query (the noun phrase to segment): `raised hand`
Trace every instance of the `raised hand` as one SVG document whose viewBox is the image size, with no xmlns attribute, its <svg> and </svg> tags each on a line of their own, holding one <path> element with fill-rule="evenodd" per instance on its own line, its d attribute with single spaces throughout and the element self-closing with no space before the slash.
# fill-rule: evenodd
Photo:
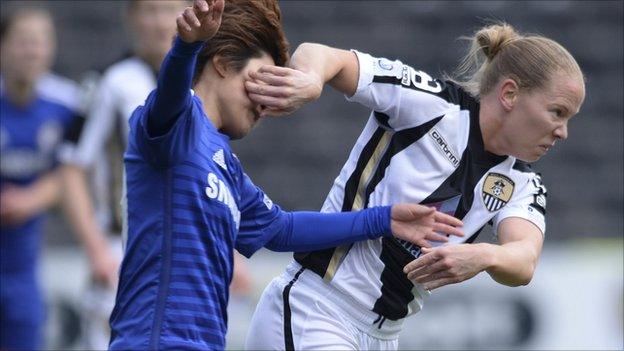
<svg viewBox="0 0 624 351">
<path fill-rule="evenodd" d="M 432 247 L 429 241 L 448 242 L 447 235 L 464 236 L 463 232 L 458 228 L 463 225 L 462 221 L 454 217 L 438 211 L 434 208 L 416 204 L 399 204 L 392 206 L 391 217 L 391 229 L 394 236 L 401 239 L 414 243 L 424 248 Z"/>
<path fill-rule="evenodd" d="M 216 34 L 221 24 L 222 15 L 225 5 L 223 0 L 195 0 L 192 7 L 188 7 L 176 18 L 178 36 L 185 42 L 190 43 L 209 40 Z"/>
<path fill-rule="evenodd" d="M 295 69 L 282 67 L 265 65 L 260 68 L 257 72 L 250 72 L 250 76 L 251 80 L 246 81 L 245 85 L 249 98 L 254 102 L 265 107 L 262 113 L 265 116 L 281 116 L 290 114 L 306 103 L 314 100 L 318 98 L 322 91 L 323 83 L 320 77 L 313 72 L 303 72 Z"/>
</svg>

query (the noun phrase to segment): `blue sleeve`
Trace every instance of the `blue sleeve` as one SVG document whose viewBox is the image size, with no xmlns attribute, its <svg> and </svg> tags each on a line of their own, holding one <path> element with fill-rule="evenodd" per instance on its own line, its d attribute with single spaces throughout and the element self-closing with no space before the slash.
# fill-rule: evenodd
<svg viewBox="0 0 624 351">
<path fill-rule="evenodd" d="M 151 106 L 149 106 L 148 121 L 147 126 L 151 136 L 159 136 L 167 133 L 182 114 L 192 106 L 192 97 L 190 91 L 192 87 L 192 81 L 195 68 L 197 55 L 202 48 L 204 42 L 186 43 L 176 36 L 173 46 L 163 61 L 158 77 L 157 86 Z"/>
<path fill-rule="evenodd" d="M 265 245 L 279 228 L 287 225 L 287 219 L 279 207 L 273 203 L 270 199 L 261 189 L 254 185 L 247 175 L 241 172 L 242 176 L 241 199 L 240 209 L 241 217 L 238 235 L 235 244 L 236 249 L 242 254 L 248 257 Z"/>
<path fill-rule="evenodd" d="M 275 251 L 291 251 L 295 252 L 319 250 L 359 241 L 375 239 L 384 236 L 391 236 L 390 223 L 391 205 L 382 207 L 376 207 L 354 212 L 323 213 L 315 212 L 301 212 L 283 213 L 287 218 L 284 224 L 269 242 L 265 246 L 269 249 Z"/>
<path fill-rule="evenodd" d="M 173 47 L 163 62 L 159 75 L 157 88 L 148 97 L 144 105 L 135 110 L 130 120 L 130 142 L 135 142 L 137 148 L 146 161 L 158 167 L 167 167 L 179 161 L 184 160 L 186 155 L 195 148 L 195 144 L 199 139 L 201 118 L 205 118 L 200 103 L 191 93 L 192 78 L 197 54 L 201 48 L 202 42 L 188 44 L 176 37 Z"/>
<path fill-rule="evenodd" d="M 284 212 L 276 205 L 257 187 L 245 175 L 242 194 L 241 222 L 236 243 L 236 247 L 239 252 L 248 257 L 264 246 L 273 251 L 313 251 L 337 246 L 358 241 L 373 239 L 383 236 L 391 236 L 390 223 L 391 206 L 371 208 L 356 212 L 327 213 L 309 212 Z"/>
</svg>

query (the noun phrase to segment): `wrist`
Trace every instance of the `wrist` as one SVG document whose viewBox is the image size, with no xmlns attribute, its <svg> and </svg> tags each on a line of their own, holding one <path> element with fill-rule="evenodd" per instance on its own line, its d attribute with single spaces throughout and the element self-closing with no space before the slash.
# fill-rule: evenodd
<svg viewBox="0 0 624 351">
<path fill-rule="evenodd" d="M 178 52 L 189 53 L 195 54 L 199 52 L 204 45 L 205 41 L 188 41 L 178 34 L 175 38 L 173 45 L 173 49 Z"/>
<path fill-rule="evenodd" d="M 312 71 L 308 72 L 310 76 L 313 83 L 312 84 L 313 87 L 312 92 L 310 95 L 310 99 L 308 99 L 308 101 L 312 101 L 316 100 L 321 96 L 323 87 L 325 82 L 323 80 L 321 76 L 321 75 L 316 72 Z"/>
<path fill-rule="evenodd" d="M 381 232 L 383 237 L 393 237 L 394 235 L 392 229 L 392 206 L 381 206 L 380 209 L 382 219 L 381 222 L 383 225 Z"/>
<path fill-rule="evenodd" d="M 497 264 L 497 246 L 487 243 L 480 243 L 473 246 L 479 250 L 478 255 L 481 260 L 482 271 L 488 271 L 496 268 Z"/>
</svg>

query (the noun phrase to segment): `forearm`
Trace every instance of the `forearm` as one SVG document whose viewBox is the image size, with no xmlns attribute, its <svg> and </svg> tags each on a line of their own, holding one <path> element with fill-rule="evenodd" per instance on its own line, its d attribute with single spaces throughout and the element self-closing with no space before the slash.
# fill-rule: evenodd
<svg viewBox="0 0 624 351">
<path fill-rule="evenodd" d="M 486 272 L 496 281 L 501 284 L 509 286 L 514 286 L 527 285 L 531 280 L 538 261 L 539 255 L 534 246 L 526 242 L 516 241 L 501 245 L 489 244 L 479 244 L 483 252 L 482 256 L 485 260 Z"/>
<path fill-rule="evenodd" d="M 161 135 L 166 133 L 175 122 L 183 110 L 191 104 L 191 91 L 193 76 L 195 69 L 197 55 L 203 46 L 203 42 L 187 43 L 176 37 L 172 48 L 165 58 L 163 62 L 159 73 L 156 94 L 154 98 L 153 104 L 150 108 L 148 120 L 148 125 L 150 132 L 154 135 Z"/>
<path fill-rule="evenodd" d="M 42 177 L 30 186 L 28 190 L 34 202 L 34 213 L 40 213 L 54 206 L 59 199 L 61 187 L 61 180 L 58 170 L 55 170 Z"/>
<path fill-rule="evenodd" d="M 374 239 L 384 236 L 391 236 L 390 224 L 391 218 L 391 207 L 377 207 L 355 212 L 327 213 L 305 212 L 296 212 L 284 214 L 290 217 L 278 234 L 265 246 L 274 251 L 313 251 L 351 243 L 358 241 Z"/>
<path fill-rule="evenodd" d="M 322 89 L 322 85 L 329 84 L 335 89 L 351 97 L 357 89 L 357 82 L 358 72 L 357 59 L 354 53 L 344 50 L 332 48 L 324 45 L 311 43 L 302 43 L 291 56 L 290 67 L 308 73 L 317 75 Z"/>
<path fill-rule="evenodd" d="M 84 170 L 76 166 L 67 165 L 62 168 L 63 186 L 63 207 L 75 234 L 84 247 L 91 259 L 99 255 L 105 254 L 108 250 L 108 246 L 105 237 L 95 219 L 94 212 L 85 177 Z"/>
</svg>

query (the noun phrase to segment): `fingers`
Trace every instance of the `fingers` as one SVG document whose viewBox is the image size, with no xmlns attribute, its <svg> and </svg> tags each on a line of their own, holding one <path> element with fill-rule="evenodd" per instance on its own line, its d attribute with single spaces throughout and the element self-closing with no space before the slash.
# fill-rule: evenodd
<svg viewBox="0 0 624 351">
<path fill-rule="evenodd" d="M 430 248 L 432 246 L 430 242 L 428 240 L 422 239 L 417 239 L 419 240 L 415 240 L 415 243 L 422 248 Z"/>
<path fill-rule="evenodd" d="M 282 109 L 285 107 L 284 104 L 283 99 L 278 98 L 270 96 L 262 95 L 250 92 L 248 95 L 249 97 L 254 103 L 266 106 L 267 108 Z"/>
<path fill-rule="evenodd" d="M 419 275 L 412 275 L 412 278 L 408 273 L 408 278 L 413 282 L 421 284 L 425 284 L 437 280 L 447 278 L 451 278 L 452 276 L 448 271 L 442 270 L 437 271 L 427 272 L 423 272 Z"/>
<path fill-rule="evenodd" d="M 445 223 L 449 225 L 459 227 L 463 226 L 463 222 L 460 220 L 450 215 L 437 211 L 435 215 L 435 218 L 437 222 Z"/>
<path fill-rule="evenodd" d="M 186 22 L 184 18 L 184 14 L 180 14 L 176 19 L 176 23 L 178 30 L 178 32 L 190 32 L 192 29 L 190 25 Z"/>
<path fill-rule="evenodd" d="M 407 277 L 411 280 L 415 280 L 419 283 L 418 278 L 426 275 L 434 274 L 442 272 L 446 272 L 446 267 L 442 261 L 435 261 L 435 262 L 422 266 L 421 266 L 416 269 L 407 272 Z"/>
<path fill-rule="evenodd" d="M 273 74 L 279 76 L 287 76 L 293 72 L 295 70 L 291 68 L 269 65 L 263 65 L 258 71 L 261 73 L 268 73 Z"/>
<path fill-rule="evenodd" d="M 244 84 L 246 89 L 248 93 L 253 93 L 255 94 L 276 97 L 285 97 L 289 96 L 287 88 L 280 87 L 264 84 L 258 84 L 254 82 L 250 81 L 246 81 Z"/>
<path fill-rule="evenodd" d="M 443 278 L 423 284 L 424 288 L 430 291 L 438 288 L 443 286 L 453 284 L 458 282 L 456 278 L 454 277 L 450 277 L 452 278 Z"/>
<path fill-rule="evenodd" d="M 448 241 L 448 237 L 445 235 L 440 234 L 435 232 L 430 233 L 425 235 L 425 239 L 429 240 L 430 241 L 443 242 L 447 242 Z M 425 246 L 428 247 L 430 246 Z"/>
<path fill-rule="evenodd" d="M 460 237 L 463 237 L 464 235 L 463 231 L 460 229 L 450 225 L 442 223 L 437 223 L 437 222 L 433 224 L 433 228 L 435 232 L 439 233 L 443 233 L 448 235 L 452 235 Z"/>
<path fill-rule="evenodd" d="M 211 19 L 216 22 L 220 21 L 224 8 L 225 4 L 224 0 L 214 0 L 211 4 L 212 11 L 211 14 Z"/>
<path fill-rule="evenodd" d="M 405 274 L 418 269 L 421 267 L 426 266 L 430 264 L 433 264 L 436 260 L 436 258 L 432 255 L 424 254 L 419 257 L 419 258 L 412 261 L 406 265 L 403 270 Z M 423 253 L 426 249 L 422 249 Z"/>
<path fill-rule="evenodd" d="M 183 15 L 183 17 L 187 25 L 188 25 L 192 28 L 199 28 L 201 27 L 201 23 L 197 17 L 194 8 L 188 7 L 184 10 Z"/>
<path fill-rule="evenodd" d="M 207 1 L 205 0 L 195 0 L 193 4 L 193 9 L 200 19 L 201 18 L 208 14 L 210 8 Z"/>
<path fill-rule="evenodd" d="M 260 81 L 271 85 L 278 86 L 282 86 L 289 85 L 290 82 L 288 78 L 270 73 L 264 72 L 265 73 L 250 71 L 249 74 L 252 79 Z"/>
</svg>

